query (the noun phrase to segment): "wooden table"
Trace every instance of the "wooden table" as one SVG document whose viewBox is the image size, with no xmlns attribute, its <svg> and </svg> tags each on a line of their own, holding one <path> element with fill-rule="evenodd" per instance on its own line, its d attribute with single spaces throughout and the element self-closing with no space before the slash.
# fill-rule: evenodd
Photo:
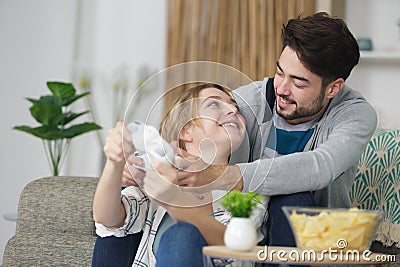
<svg viewBox="0 0 400 267">
<path fill-rule="evenodd" d="M 390 255 L 378 253 L 373 253 L 369 251 L 360 252 L 356 251 L 342 251 L 334 250 L 322 252 L 318 252 L 310 250 L 305 250 L 293 247 L 288 247 L 258 246 L 250 251 L 245 252 L 228 249 L 226 246 L 207 246 L 203 248 L 203 262 L 205 267 L 209 266 L 212 267 L 212 258 L 219 258 L 217 259 L 257 262 L 286 264 L 328 266 L 369 265 L 389 265 L 390 263 L 396 261 L 394 255 Z"/>
</svg>

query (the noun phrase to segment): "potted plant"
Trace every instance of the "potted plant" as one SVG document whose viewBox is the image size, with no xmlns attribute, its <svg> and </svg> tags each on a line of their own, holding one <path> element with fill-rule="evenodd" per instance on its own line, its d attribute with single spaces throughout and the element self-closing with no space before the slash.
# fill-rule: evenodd
<svg viewBox="0 0 400 267">
<path fill-rule="evenodd" d="M 253 192 L 243 193 L 238 190 L 233 190 L 226 195 L 221 203 L 224 208 L 229 211 L 232 217 L 228 225 L 224 235 L 224 241 L 226 246 L 231 249 L 246 251 L 251 250 L 256 244 L 257 240 L 255 228 L 250 218 L 253 209 L 263 200 L 263 196 L 257 194 Z"/>
<path fill-rule="evenodd" d="M 101 129 L 101 127 L 95 123 L 91 122 L 87 122 L 71 125 L 72 121 L 90 111 L 75 113 L 71 111 L 70 105 L 77 100 L 89 94 L 89 91 L 78 95 L 74 87 L 71 83 L 55 82 L 47 82 L 47 86 L 53 95 L 46 95 L 42 96 L 38 99 L 26 98 L 32 104 L 29 110 L 32 116 L 40 125 L 36 127 L 32 127 L 24 125 L 16 126 L 13 129 L 28 133 L 42 139 L 48 161 L 54 176 L 58 175 L 63 160 L 70 144 L 72 138 L 88 132 Z"/>
</svg>

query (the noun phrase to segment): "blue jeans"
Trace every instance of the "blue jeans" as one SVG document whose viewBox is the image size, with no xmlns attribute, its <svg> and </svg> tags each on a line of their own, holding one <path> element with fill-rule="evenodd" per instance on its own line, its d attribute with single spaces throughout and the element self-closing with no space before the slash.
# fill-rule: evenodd
<svg viewBox="0 0 400 267">
<path fill-rule="evenodd" d="M 202 267 L 203 263 L 202 247 L 207 245 L 206 241 L 198 229 L 194 225 L 184 222 L 178 222 L 167 229 L 161 237 L 160 244 L 156 256 L 156 266 L 159 267 L 181 266 Z"/>
<path fill-rule="evenodd" d="M 294 235 L 284 213 L 280 207 L 287 206 L 303 206 L 314 207 L 316 206 L 314 198 L 312 192 L 302 192 L 298 193 L 284 195 L 277 195 L 271 197 L 268 205 L 268 220 L 263 223 L 264 234 L 266 239 L 259 243 L 262 245 L 274 246 L 295 247 L 296 245 Z M 272 264 L 264 266 L 276 266 L 278 265 Z"/>
<path fill-rule="evenodd" d="M 140 233 L 128 235 L 125 237 L 115 237 L 113 236 L 102 238 L 98 236 L 95 244 L 92 259 L 92 267 L 110 267 L 114 266 L 123 267 L 131 267 L 142 236 L 142 232 L 138 232 Z"/>
<path fill-rule="evenodd" d="M 166 230 L 162 236 L 160 242 L 156 255 L 157 267 L 170 266 L 184 266 L 203 267 L 202 247 L 207 245 L 206 241 L 197 228 L 191 224 L 183 222 L 178 222 Z M 124 237 L 114 237 L 112 236 L 104 238 L 97 237 L 94 249 L 92 264 L 93 267 L 121 266 L 132 266 L 133 261 L 142 235 L 142 232 Z"/>
</svg>

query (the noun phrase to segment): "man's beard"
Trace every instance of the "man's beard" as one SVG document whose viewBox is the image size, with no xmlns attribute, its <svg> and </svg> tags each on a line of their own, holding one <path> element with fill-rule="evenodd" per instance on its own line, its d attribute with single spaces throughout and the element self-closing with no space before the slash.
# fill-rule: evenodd
<svg viewBox="0 0 400 267">
<path fill-rule="evenodd" d="M 317 114 L 323 109 L 325 108 L 323 104 L 323 99 L 324 101 L 325 94 L 324 90 L 321 90 L 321 92 L 318 96 L 318 97 L 314 99 L 310 106 L 306 107 L 297 107 L 296 105 L 296 109 L 293 112 L 289 114 L 285 114 L 277 109 L 279 108 L 277 106 L 276 108 L 276 112 L 282 117 L 287 120 L 294 120 L 302 118 L 305 118 L 313 116 Z"/>
</svg>

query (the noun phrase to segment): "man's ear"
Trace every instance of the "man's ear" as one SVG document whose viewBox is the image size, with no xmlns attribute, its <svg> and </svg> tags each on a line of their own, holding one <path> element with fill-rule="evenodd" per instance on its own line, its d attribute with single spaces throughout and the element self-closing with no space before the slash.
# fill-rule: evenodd
<svg viewBox="0 0 400 267">
<path fill-rule="evenodd" d="M 343 88 L 344 84 L 344 79 L 342 78 L 338 78 L 329 84 L 327 90 L 326 94 L 327 98 L 332 98 Z"/>
<path fill-rule="evenodd" d="M 181 131 L 180 131 L 179 135 L 179 139 L 183 141 L 184 142 L 191 142 L 193 141 L 192 134 L 193 126 L 190 122 L 189 124 L 185 125 Z"/>
</svg>

